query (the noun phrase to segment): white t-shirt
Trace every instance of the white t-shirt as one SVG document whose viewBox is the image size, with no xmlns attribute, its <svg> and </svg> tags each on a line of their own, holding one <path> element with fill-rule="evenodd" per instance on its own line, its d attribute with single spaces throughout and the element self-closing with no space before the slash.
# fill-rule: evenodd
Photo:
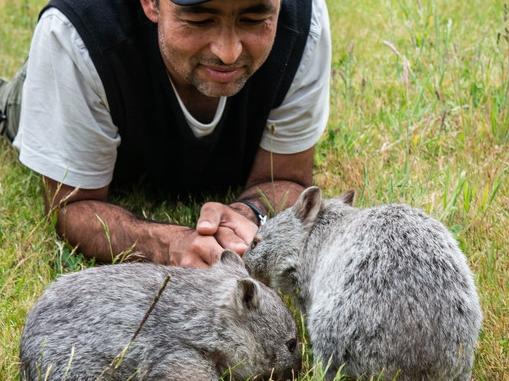
<svg viewBox="0 0 509 381">
<path fill-rule="evenodd" d="M 43 14 L 35 30 L 29 56 L 26 81 L 24 85 L 19 130 L 13 145 L 20 151 L 20 161 L 33 170 L 58 182 L 84 189 L 94 189 L 104 187 L 111 182 L 121 137 L 117 128 L 112 121 L 105 91 L 97 71 L 81 38 L 71 22 L 57 9 L 52 8 Z M 281 106 L 271 111 L 260 145 L 264 149 L 275 153 L 286 154 L 301 152 L 313 146 L 318 140 L 325 128 L 329 112 L 329 99 L 331 44 L 329 21 L 325 0 L 314 0 L 310 31 L 301 62 L 288 92 Z M 180 103 L 187 121 L 195 136 L 200 137 L 210 134 L 219 122 L 228 99 L 224 97 L 220 100 L 214 120 L 208 124 L 199 123 Z"/>
</svg>

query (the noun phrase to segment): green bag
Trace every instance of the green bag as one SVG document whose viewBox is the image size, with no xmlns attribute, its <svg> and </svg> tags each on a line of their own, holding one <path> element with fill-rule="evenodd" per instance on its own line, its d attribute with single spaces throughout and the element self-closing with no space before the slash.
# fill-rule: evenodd
<svg viewBox="0 0 509 381">
<path fill-rule="evenodd" d="M 27 64 L 25 63 L 12 79 L 11 81 L 7 81 L 0 79 L 0 135 L 6 136 L 9 141 L 13 141 L 17 133 L 19 125 L 21 104 L 23 84 L 26 77 L 26 72 Z"/>
</svg>

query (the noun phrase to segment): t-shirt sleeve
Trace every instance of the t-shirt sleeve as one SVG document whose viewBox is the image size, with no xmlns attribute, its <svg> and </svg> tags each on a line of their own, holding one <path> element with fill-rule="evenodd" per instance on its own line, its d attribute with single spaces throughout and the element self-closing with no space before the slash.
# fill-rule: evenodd
<svg viewBox="0 0 509 381">
<path fill-rule="evenodd" d="M 329 113 L 329 99 L 331 52 L 331 40 L 328 14 L 325 0 L 314 0 L 310 31 L 298 70 L 281 106 L 271 111 L 260 145 L 265 150 L 276 153 L 287 154 L 301 152 L 315 145 L 326 127 Z"/>
<path fill-rule="evenodd" d="M 20 152 L 20 161 L 29 168 L 45 176 L 68 185 L 85 189 L 98 189 L 111 183 L 120 137 L 117 128 L 112 121 L 103 85 L 91 60 L 88 51 L 78 33 L 68 19 L 59 10 L 51 9 L 44 13 L 37 26 L 33 36 L 28 63 L 26 80 L 23 89 L 19 131 L 13 144 Z"/>
</svg>

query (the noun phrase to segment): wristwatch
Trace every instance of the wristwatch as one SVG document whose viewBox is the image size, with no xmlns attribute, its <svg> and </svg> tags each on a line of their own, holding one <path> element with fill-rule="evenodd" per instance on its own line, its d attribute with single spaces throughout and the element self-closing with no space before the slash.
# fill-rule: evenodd
<svg viewBox="0 0 509 381">
<path fill-rule="evenodd" d="M 267 215 L 262 212 L 255 204 L 247 200 L 238 200 L 235 202 L 238 202 L 243 204 L 247 206 L 252 210 L 256 217 L 258 222 L 258 226 L 264 225 L 267 220 Z"/>
</svg>

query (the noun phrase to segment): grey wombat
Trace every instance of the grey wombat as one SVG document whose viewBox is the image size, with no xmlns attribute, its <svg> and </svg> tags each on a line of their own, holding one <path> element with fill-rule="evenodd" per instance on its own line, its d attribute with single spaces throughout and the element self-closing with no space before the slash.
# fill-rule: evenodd
<svg viewBox="0 0 509 381">
<path fill-rule="evenodd" d="M 482 319 L 478 298 L 472 277 L 465 258 L 454 239 L 443 225 L 420 211 L 404 205 L 388 205 L 365 209 L 352 208 L 353 191 L 337 199 L 322 201 L 319 188 L 313 187 L 304 191 L 294 206 L 284 211 L 261 227 L 244 259 L 251 274 L 272 286 L 295 295 L 307 317 L 307 326 L 315 358 L 326 364 L 330 360 L 329 379 L 345 364 L 344 372 L 350 376 L 367 377 L 383 372 L 383 379 L 414 380 L 469 380 L 474 352 Z"/>
<path fill-rule="evenodd" d="M 151 264 L 126 264 L 97 267 L 61 277 L 48 288 L 29 314 L 21 341 L 21 371 L 23 380 L 176 380 L 217 380 L 229 367 L 235 380 L 255 375 L 291 378 L 291 369 L 299 366 L 300 359 L 295 322 L 275 292 L 249 277 L 242 261 L 238 255 L 225 250 L 218 264 L 207 270 L 197 270 L 167 267 Z M 169 274 L 170 280 L 135 340 L 125 354 L 117 369 L 111 366 L 132 338 L 163 282 Z"/>
</svg>

